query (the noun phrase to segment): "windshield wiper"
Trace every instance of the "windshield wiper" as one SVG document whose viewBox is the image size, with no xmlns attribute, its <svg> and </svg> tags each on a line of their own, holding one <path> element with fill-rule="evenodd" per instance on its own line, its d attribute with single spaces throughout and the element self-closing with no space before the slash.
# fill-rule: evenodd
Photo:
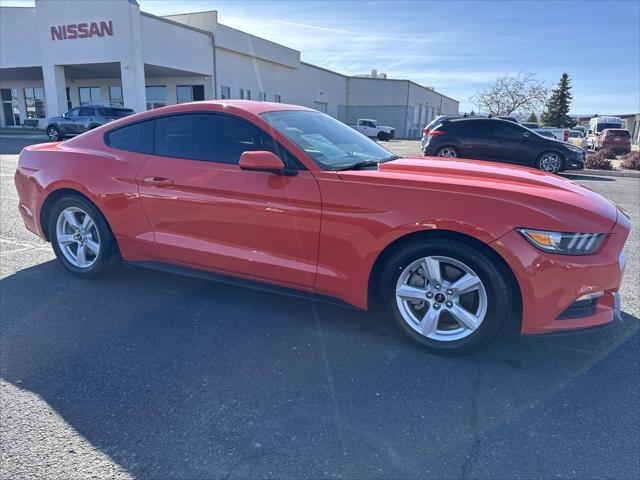
<svg viewBox="0 0 640 480">
<path fill-rule="evenodd" d="M 396 160 L 402 157 L 399 156 L 397 155 L 392 155 L 388 157 L 386 157 L 380 160 L 380 163 Z"/>
<path fill-rule="evenodd" d="M 344 166 L 337 167 L 332 169 L 333 171 L 354 170 L 360 169 L 372 166 L 377 166 L 379 162 L 377 161 L 367 160 L 365 161 L 361 161 L 351 164 Z"/>
</svg>

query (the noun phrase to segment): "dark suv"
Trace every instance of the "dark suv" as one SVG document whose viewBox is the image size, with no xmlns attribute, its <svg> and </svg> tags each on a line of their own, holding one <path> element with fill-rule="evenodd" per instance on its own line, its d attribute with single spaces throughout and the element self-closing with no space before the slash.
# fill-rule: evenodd
<svg viewBox="0 0 640 480">
<path fill-rule="evenodd" d="M 567 143 L 544 137 L 528 129 L 510 121 L 495 119 L 472 118 L 447 121 L 429 131 L 423 142 L 423 153 L 427 156 L 458 157 L 507 163 L 537 168 L 544 171 L 554 173 L 565 170 L 584 168 L 585 150 Z"/>
<path fill-rule="evenodd" d="M 79 107 L 73 108 L 60 117 L 53 117 L 49 119 L 46 131 L 49 139 L 52 141 L 58 141 L 63 139 L 68 136 L 75 136 L 119 118 L 125 117 L 134 113 L 133 109 L 122 107 L 116 107 L 100 105 L 85 105 Z"/>
</svg>

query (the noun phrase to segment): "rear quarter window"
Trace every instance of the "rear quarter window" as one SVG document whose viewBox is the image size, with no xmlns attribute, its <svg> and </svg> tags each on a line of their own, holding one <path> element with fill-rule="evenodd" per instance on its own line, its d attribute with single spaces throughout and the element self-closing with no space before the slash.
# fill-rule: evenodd
<svg viewBox="0 0 640 480">
<path fill-rule="evenodd" d="M 154 127 L 154 120 L 149 120 L 129 125 L 124 126 L 110 131 L 105 134 L 105 143 L 109 146 L 113 148 L 139 153 L 153 153 Z"/>
</svg>

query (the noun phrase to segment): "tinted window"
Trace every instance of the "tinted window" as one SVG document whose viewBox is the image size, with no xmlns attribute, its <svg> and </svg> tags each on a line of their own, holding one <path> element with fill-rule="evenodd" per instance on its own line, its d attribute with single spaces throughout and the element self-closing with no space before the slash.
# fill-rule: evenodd
<svg viewBox="0 0 640 480">
<path fill-rule="evenodd" d="M 121 118 L 125 117 L 134 113 L 134 111 L 130 109 L 108 108 L 98 108 L 97 110 L 99 115 L 104 117 L 117 118 Z"/>
<path fill-rule="evenodd" d="M 66 114 L 68 118 L 76 118 L 78 115 L 79 109 L 77 108 L 75 108 L 71 110 Z"/>
<path fill-rule="evenodd" d="M 630 137 L 630 135 L 629 131 L 625 130 L 611 130 L 607 132 L 607 136 L 618 137 Z"/>
<path fill-rule="evenodd" d="M 155 144 L 155 154 L 165 156 L 232 164 L 237 164 L 242 153 L 246 151 L 259 151 L 264 150 L 273 152 L 280 156 L 287 165 L 296 167 L 300 164 L 292 164 L 293 159 L 289 158 L 277 147 L 272 138 L 256 126 L 244 120 L 232 116 L 211 114 L 183 114 L 156 119 Z"/>
<path fill-rule="evenodd" d="M 108 132 L 106 136 L 106 143 L 111 147 L 124 150 L 141 153 L 153 153 L 153 138 L 154 122 L 151 120 L 130 125 Z"/>
<path fill-rule="evenodd" d="M 496 136 L 512 138 L 521 138 L 523 133 L 522 129 L 514 125 L 508 124 L 502 123 L 504 122 L 499 122 L 495 127 L 495 134 Z"/>
<path fill-rule="evenodd" d="M 602 132 L 603 130 L 608 129 L 619 128 L 621 124 L 613 123 L 598 123 L 596 128 L 597 128 L 596 132 Z"/>
<path fill-rule="evenodd" d="M 79 112 L 79 116 L 84 117 L 89 117 L 94 116 L 94 108 L 82 107 Z"/>
<path fill-rule="evenodd" d="M 480 120 L 478 121 L 465 121 L 459 122 L 459 126 L 461 131 L 468 134 L 480 136 L 485 137 L 494 135 L 495 122 L 490 120 Z"/>
</svg>

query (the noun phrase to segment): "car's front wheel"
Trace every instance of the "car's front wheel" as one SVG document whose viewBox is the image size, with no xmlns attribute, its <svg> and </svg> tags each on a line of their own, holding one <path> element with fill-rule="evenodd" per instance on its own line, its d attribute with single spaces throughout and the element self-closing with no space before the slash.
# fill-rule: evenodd
<svg viewBox="0 0 640 480">
<path fill-rule="evenodd" d="M 455 158 L 459 157 L 459 153 L 458 153 L 457 149 L 451 146 L 444 146 L 439 148 L 436 152 L 436 156 L 440 157 L 444 157 Z"/>
<path fill-rule="evenodd" d="M 378 132 L 377 137 L 378 140 L 383 141 L 387 141 L 389 138 L 389 134 L 385 133 L 387 132 Z"/>
<path fill-rule="evenodd" d="M 60 131 L 58 127 L 52 125 L 47 128 L 47 135 L 50 141 L 55 142 L 63 139 Z"/>
<path fill-rule="evenodd" d="M 504 273 L 485 251 L 465 242 L 453 239 L 438 238 L 412 244 L 397 252 L 386 265 L 381 276 L 380 300 L 387 313 L 407 336 L 419 344 L 436 353 L 448 355 L 460 355 L 470 353 L 484 346 L 497 336 L 512 312 L 513 293 Z"/>
<path fill-rule="evenodd" d="M 95 276 L 103 271 L 109 266 L 112 256 L 115 242 L 105 219 L 94 205 L 80 196 L 70 195 L 57 201 L 51 211 L 49 221 L 49 235 L 55 254 L 64 266 L 74 274 L 87 278 Z"/>
<path fill-rule="evenodd" d="M 549 151 L 550 152 L 545 152 L 540 155 L 537 161 L 537 168 L 543 171 L 550 173 L 557 173 L 563 169 L 563 163 L 564 161 L 561 155 L 557 152 Z"/>
</svg>

